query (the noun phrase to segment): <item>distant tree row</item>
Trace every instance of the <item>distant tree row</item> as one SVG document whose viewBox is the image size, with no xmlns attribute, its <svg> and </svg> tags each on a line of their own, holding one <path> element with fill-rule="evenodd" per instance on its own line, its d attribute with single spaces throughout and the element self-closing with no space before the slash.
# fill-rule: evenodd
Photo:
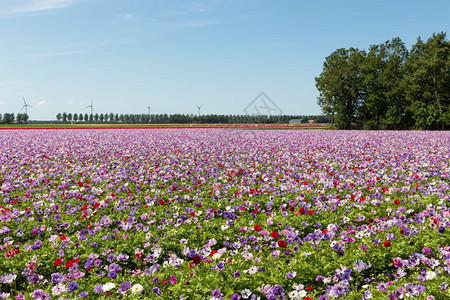
<svg viewBox="0 0 450 300">
<path fill-rule="evenodd" d="M 371 46 L 367 51 L 354 48 L 336 50 L 325 59 L 322 72 L 316 79 L 316 86 L 320 93 L 318 103 L 324 113 L 331 116 L 334 123 L 338 128 L 345 129 L 355 128 L 364 129 L 450 129 L 450 43 L 446 38 L 446 33 L 433 34 L 426 42 L 419 38 L 409 51 L 399 37 L 381 44 Z"/>
<path fill-rule="evenodd" d="M 255 123 L 264 123 L 268 124 L 281 123 L 287 123 L 292 119 L 302 119 L 305 123 L 309 120 L 313 120 L 317 123 L 330 123 L 332 119 L 328 116 L 303 116 L 281 115 L 272 116 L 260 115 L 216 115 L 212 114 L 199 116 L 183 114 L 175 114 L 171 115 L 165 114 L 114 114 L 112 113 L 102 114 L 94 113 L 96 114 L 65 113 L 58 113 L 56 116 L 58 122 L 67 123 L 104 123 L 117 124 L 115 123 L 134 124 L 172 124 L 201 123 L 216 124 L 220 123 L 224 124 Z"/>
<path fill-rule="evenodd" d="M 26 124 L 28 121 L 29 117 L 28 115 L 24 113 L 20 113 L 16 115 L 13 113 L 7 113 L 1 114 L 0 112 L 0 124 L 10 124 L 17 123 Z"/>
</svg>

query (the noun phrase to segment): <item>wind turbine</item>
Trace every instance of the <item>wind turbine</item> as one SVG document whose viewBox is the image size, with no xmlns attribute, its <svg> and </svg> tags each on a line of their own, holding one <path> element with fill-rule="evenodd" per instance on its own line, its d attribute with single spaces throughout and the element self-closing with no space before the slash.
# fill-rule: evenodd
<svg viewBox="0 0 450 300">
<path fill-rule="evenodd" d="M 198 114 L 200 118 L 200 110 L 202 106 L 203 105 L 197 106 L 199 105 L 195 105 L 198 109 Z"/>
<path fill-rule="evenodd" d="M 23 98 L 24 104 L 20 111 L 19 110 L 19 114 L 25 107 L 25 114 L 29 115 L 27 113 L 27 107 L 32 107 L 32 106 L 27 104 L 24 97 Z"/>
<path fill-rule="evenodd" d="M 93 98 L 91 101 L 91 105 L 86 107 L 86 108 L 90 108 L 91 112 L 90 114 L 92 115 L 94 110 L 93 107 Z"/>
<path fill-rule="evenodd" d="M 148 109 L 149 123 L 151 120 L 151 107 L 149 106 L 147 107 Z"/>
</svg>

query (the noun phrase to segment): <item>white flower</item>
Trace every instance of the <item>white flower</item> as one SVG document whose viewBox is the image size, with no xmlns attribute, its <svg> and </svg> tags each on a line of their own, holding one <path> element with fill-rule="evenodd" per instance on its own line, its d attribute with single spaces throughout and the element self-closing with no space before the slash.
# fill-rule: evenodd
<svg viewBox="0 0 450 300">
<path fill-rule="evenodd" d="M 138 284 L 134 284 L 131 289 L 131 293 L 135 295 L 140 294 L 142 293 L 144 289 L 142 285 Z"/>
<path fill-rule="evenodd" d="M 220 258 L 221 256 L 221 254 L 219 253 L 215 253 L 212 257 L 213 260 L 216 260 Z"/>
<path fill-rule="evenodd" d="M 248 270 L 243 271 L 245 272 L 243 273 L 247 273 L 247 272 L 252 275 L 256 273 L 258 270 L 259 269 L 255 266 L 250 267 Z"/>
<path fill-rule="evenodd" d="M 251 296 L 252 292 L 248 289 L 244 289 L 246 290 L 242 290 L 241 293 L 242 298 L 247 299 Z"/>
<path fill-rule="evenodd" d="M 304 297 L 301 297 L 299 292 L 297 291 L 293 291 L 288 294 L 289 299 L 294 300 L 299 300 L 303 298 Z"/>
<path fill-rule="evenodd" d="M 114 288 L 115 288 L 116 285 L 113 283 L 111 282 L 109 282 L 103 285 L 103 289 L 105 292 L 109 291 Z"/>
<path fill-rule="evenodd" d="M 426 274 L 426 280 L 431 280 L 436 278 L 436 273 L 433 271 L 427 271 Z"/>
<path fill-rule="evenodd" d="M 52 288 L 52 291 L 53 295 L 60 295 L 62 293 L 66 292 L 66 286 L 61 283 L 58 284 Z"/>
</svg>

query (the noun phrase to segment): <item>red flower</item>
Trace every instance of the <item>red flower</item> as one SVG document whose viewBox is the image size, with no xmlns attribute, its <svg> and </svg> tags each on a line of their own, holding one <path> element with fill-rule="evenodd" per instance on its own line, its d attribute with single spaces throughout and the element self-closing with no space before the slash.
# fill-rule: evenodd
<svg viewBox="0 0 450 300">
<path fill-rule="evenodd" d="M 278 232 L 277 231 L 274 231 L 269 235 L 273 238 L 277 238 L 278 236 Z"/>
<path fill-rule="evenodd" d="M 63 259 L 59 258 L 55 260 L 53 264 L 55 265 L 53 266 L 57 266 L 62 264 L 62 260 Z"/>
<path fill-rule="evenodd" d="M 165 279 L 162 281 L 162 285 L 166 285 L 168 281 Z"/>
<path fill-rule="evenodd" d="M 384 241 L 383 244 L 385 248 L 386 246 L 386 248 L 391 246 L 391 242 L 389 241 Z"/>
<path fill-rule="evenodd" d="M 66 262 L 65 267 L 67 268 L 71 267 L 74 263 L 74 261 L 72 260 L 70 260 Z"/>
<path fill-rule="evenodd" d="M 395 205 L 399 205 L 400 203 L 400 202 L 397 198 L 394 202 Z"/>
<path fill-rule="evenodd" d="M 212 252 L 210 254 L 211 257 L 218 252 L 216 250 L 212 250 Z"/>
<path fill-rule="evenodd" d="M 257 223 L 254 227 L 254 230 L 257 231 L 261 231 L 262 230 L 262 226 L 258 224 Z"/>
<path fill-rule="evenodd" d="M 305 297 L 304 300 L 313 300 L 313 299 L 309 297 Z"/>
<path fill-rule="evenodd" d="M 62 235 L 61 237 L 60 235 L 60 239 L 61 241 L 66 240 L 67 236 L 66 235 Z"/>
<path fill-rule="evenodd" d="M 314 210 L 309 210 L 308 212 L 308 216 L 309 214 L 310 216 L 314 214 Z"/>
<path fill-rule="evenodd" d="M 160 205 L 164 205 L 165 203 L 166 202 L 162 199 L 158 199 L 160 200 L 158 201 Z"/>
<path fill-rule="evenodd" d="M 310 290 L 314 288 L 311 286 L 307 287 L 306 286 L 305 290 Z"/>
<path fill-rule="evenodd" d="M 202 258 L 198 255 L 196 255 L 192 257 L 192 260 L 195 265 L 198 265 L 202 260 Z"/>
<path fill-rule="evenodd" d="M 277 242 L 279 247 L 284 248 L 287 246 L 287 242 L 284 240 L 278 240 L 278 242 Z"/>
<path fill-rule="evenodd" d="M 295 207 L 294 206 L 290 206 L 289 209 L 292 213 L 295 209 Z"/>
</svg>

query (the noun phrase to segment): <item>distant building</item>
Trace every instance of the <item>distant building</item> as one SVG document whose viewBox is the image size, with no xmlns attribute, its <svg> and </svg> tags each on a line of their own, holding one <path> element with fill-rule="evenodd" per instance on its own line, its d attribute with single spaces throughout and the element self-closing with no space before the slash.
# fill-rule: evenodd
<svg viewBox="0 0 450 300">
<path fill-rule="evenodd" d="M 308 123 L 315 123 L 315 120 L 308 120 Z"/>
<path fill-rule="evenodd" d="M 304 119 L 291 119 L 290 121 L 289 119 L 289 124 L 301 124 L 303 120 Z"/>
</svg>

